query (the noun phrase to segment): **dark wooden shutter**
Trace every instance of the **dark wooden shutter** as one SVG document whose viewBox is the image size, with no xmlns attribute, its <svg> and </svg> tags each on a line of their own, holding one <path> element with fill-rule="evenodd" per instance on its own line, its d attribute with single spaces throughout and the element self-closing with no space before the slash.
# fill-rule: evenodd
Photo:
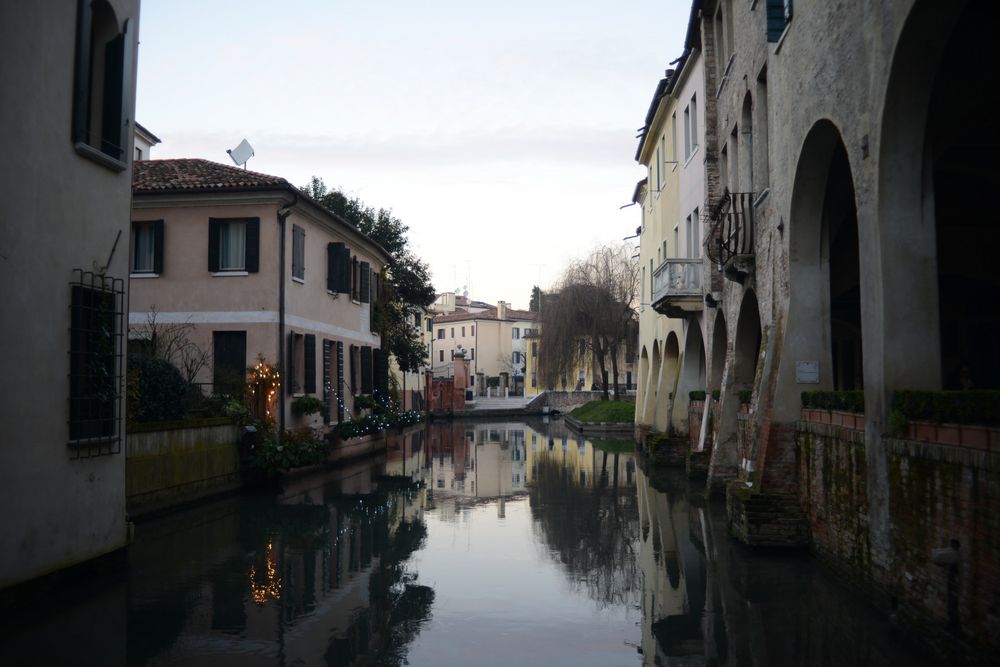
<svg viewBox="0 0 1000 667">
<path fill-rule="evenodd" d="M 382 349 L 373 349 L 373 373 L 374 377 L 373 381 L 374 387 L 374 391 L 379 400 L 383 401 L 387 401 L 389 397 L 388 380 L 388 373 L 389 369 L 388 362 L 388 356 Z"/>
<path fill-rule="evenodd" d="M 370 263 L 361 261 L 360 266 L 360 303 L 370 303 L 370 298 L 371 278 Z"/>
<path fill-rule="evenodd" d="M 300 277 L 300 256 L 298 252 L 299 240 L 301 229 L 297 226 L 293 225 L 292 230 L 292 256 L 291 269 L 293 277 Z"/>
<path fill-rule="evenodd" d="M 77 4 L 76 46 L 75 57 L 73 99 L 72 122 L 72 138 L 74 142 L 89 143 L 90 88 L 92 17 L 91 3 L 81 0 Z"/>
<path fill-rule="evenodd" d="M 341 246 L 344 244 L 328 243 L 327 248 L 327 290 L 331 292 L 339 292 L 337 279 L 339 266 L 337 262 L 338 258 L 337 245 Z"/>
<path fill-rule="evenodd" d="M 245 270 L 249 273 L 254 273 L 259 272 L 260 223 L 258 218 L 250 218 L 246 220 L 245 247 Z"/>
<path fill-rule="evenodd" d="M 331 387 L 331 356 L 332 340 L 324 339 L 322 345 L 322 399 L 325 405 L 330 409 Z"/>
<path fill-rule="evenodd" d="M 296 389 L 295 382 L 295 335 L 294 331 L 290 331 L 287 336 L 287 353 L 288 365 L 285 377 L 286 382 L 287 392 L 290 395 L 294 394 Z"/>
<path fill-rule="evenodd" d="M 220 219 L 210 218 L 208 230 L 208 271 L 214 273 L 219 271 L 220 245 L 221 223 Z"/>
<path fill-rule="evenodd" d="M 338 288 L 336 291 L 346 294 L 350 292 L 351 288 L 351 262 L 350 249 L 344 244 L 336 244 L 339 246 L 337 251 L 338 255 Z"/>
<path fill-rule="evenodd" d="M 306 334 L 304 342 L 305 346 L 304 355 L 304 360 L 305 366 L 304 371 L 304 393 L 316 394 L 316 337 L 312 334 Z"/>
<path fill-rule="evenodd" d="M 124 35 L 119 34 L 105 44 L 105 57 L 103 77 L 103 96 L 101 114 L 101 151 L 117 160 L 124 160 L 124 149 L 122 145 L 123 130 L 122 104 L 125 40 Z"/>
<path fill-rule="evenodd" d="M 357 380 L 357 371 L 355 359 L 357 346 L 353 345 L 349 345 L 349 372 L 350 378 L 349 387 L 352 395 L 357 395 L 358 391 Z"/>
<path fill-rule="evenodd" d="M 337 351 L 337 389 L 336 394 L 338 423 L 344 422 L 344 403 L 343 399 L 344 391 L 344 346 L 342 341 L 337 341 L 336 345 Z"/>
<path fill-rule="evenodd" d="M 362 345 L 360 354 L 361 366 L 361 394 L 372 394 L 373 388 L 372 347 Z"/>
<path fill-rule="evenodd" d="M 133 42 L 130 31 L 134 30 L 134 22 L 127 18 L 123 24 L 122 31 L 123 47 L 121 85 L 118 103 L 120 108 L 119 115 L 121 120 L 119 126 L 119 143 L 122 153 L 121 161 L 128 162 L 133 158 L 126 154 L 130 147 L 131 134 L 134 128 L 130 120 L 130 114 L 134 113 L 132 82 L 131 74 L 133 70 L 135 51 L 132 47 Z"/>
<path fill-rule="evenodd" d="M 159 274 L 163 272 L 164 233 L 164 220 L 153 221 L 154 256 L 153 263 L 153 272 Z"/>
</svg>

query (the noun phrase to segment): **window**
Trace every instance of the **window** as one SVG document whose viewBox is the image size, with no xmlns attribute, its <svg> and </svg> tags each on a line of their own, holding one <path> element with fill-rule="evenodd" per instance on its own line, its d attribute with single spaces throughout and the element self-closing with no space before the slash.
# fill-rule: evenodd
<svg viewBox="0 0 1000 667">
<path fill-rule="evenodd" d="M 237 397 L 243 397 L 247 364 L 246 353 L 246 331 L 214 331 L 213 336 L 213 393 Z"/>
<path fill-rule="evenodd" d="M 472 326 L 470 335 L 474 336 L 475 334 L 475 326 Z"/>
<path fill-rule="evenodd" d="M 292 277 L 300 281 L 304 281 L 304 242 L 305 234 L 303 229 L 296 225 L 292 225 Z"/>
<path fill-rule="evenodd" d="M 532 371 L 531 378 L 531 387 L 536 389 L 537 385 L 537 380 L 536 373 Z M 535 437 L 533 434 L 532 439 L 533 444 L 537 444 L 535 442 Z"/>
<path fill-rule="evenodd" d="M 531 347 L 531 353 L 532 357 L 537 357 L 538 347 L 538 346 L 537 342 L 532 342 Z"/>
<path fill-rule="evenodd" d="M 692 219 L 691 215 L 688 215 L 685 220 L 686 255 L 689 258 L 693 257 L 692 252 Z"/>
<path fill-rule="evenodd" d="M 443 362 L 444 358 L 444 352 L 445 351 L 441 350 L 439 352 L 439 361 L 442 362 Z"/>
<path fill-rule="evenodd" d="M 76 449 L 75 454 L 80 457 L 120 452 L 118 436 L 120 431 L 122 375 L 121 313 L 124 296 L 124 281 L 77 270 L 77 279 L 71 288 L 70 313 L 70 352 L 69 439 L 74 446 L 88 445 L 87 441 L 99 440 L 98 448 Z"/>
<path fill-rule="evenodd" d="M 513 327 L 512 330 L 512 339 L 519 339 L 520 337 L 520 328 L 518 327 Z"/>
<path fill-rule="evenodd" d="M 767 0 L 767 36 L 768 42 L 774 43 L 779 41 L 789 22 L 791 21 L 793 13 L 793 0 Z"/>
<path fill-rule="evenodd" d="M 692 152 L 697 149 L 699 144 L 698 121 L 698 111 L 696 95 L 693 95 L 689 106 L 691 118 L 691 136 Z"/>
<path fill-rule="evenodd" d="M 522 360 L 521 357 L 521 353 L 518 351 L 514 351 L 512 354 L 512 362 L 515 366 L 519 366 Z"/>
<path fill-rule="evenodd" d="M 755 154 L 755 181 L 760 192 L 769 187 L 768 125 L 767 90 L 767 72 L 765 66 L 758 76 L 757 81 L 754 113 L 757 132 L 757 144 L 759 148 Z"/>
<path fill-rule="evenodd" d="M 464 337 L 465 337 L 466 333 L 465 329 L 466 329 L 463 325 L 461 328 L 461 336 Z"/>
<path fill-rule="evenodd" d="M 672 161 L 677 162 L 677 125 L 676 112 L 673 112 L 671 119 L 672 149 Z"/>
<path fill-rule="evenodd" d="M 730 192 L 740 192 L 739 155 L 739 143 L 738 126 L 734 125 L 728 144 L 730 151 L 728 157 L 729 161 L 728 170 L 730 181 Z"/>
<path fill-rule="evenodd" d="M 352 272 L 352 263 L 350 249 L 343 243 L 327 243 L 327 291 L 333 294 L 347 293 L 351 290 Z"/>
<path fill-rule="evenodd" d="M 138 221 L 132 223 L 133 245 L 132 273 L 158 274 L 162 272 L 163 252 L 163 240 L 164 228 L 162 219 L 157 221 Z"/>
<path fill-rule="evenodd" d="M 418 328 L 419 328 L 421 323 L 420 318 L 420 314 L 416 312 L 413 316 L 414 322 L 414 326 Z"/>
<path fill-rule="evenodd" d="M 662 189 L 661 162 L 662 164 L 661 149 L 658 147 L 656 151 L 656 190 L 658 194 Z"/>
<path fill-rule="evenodd" d="M 684 129 L 685 161 L 690 157 L 692 151 L 691 140 L 691 122 L 690 105 L 684 109 Z"/>
<path fill-rule="evenodd" d="M 437 335 L 437 339 L 442 340 L 445 338 L 445 331 L 442 327 L 441 329 L 438 329 Z"/>
<path fill-rule="evenodd" d="M 692 258 L 701 258 L 701 225 L 699 215 L 699 210 L 697 207 L 693 210 L 692 217 L 692 228 L 690 233 L 691 243 L 691 252 L 689 256 Z"/>
<path fill-rule="evenodd" d="M 452 361 L 454 361 L 455 355 L 455 351 L 453 348 L 450 352 L 450 357 Z"/>
<path fill-rule="evenodd" d="M 455 328 L 453 327 L 451 327 L 450 332 L 450 337 L 453 338 L 455 337 Z"/>
<path fill-rule="evenodd" d="M 720 152 L 720 158 L 719 162 L 720 170 L 720 185 L 724 188 L 729 187 L 728 172 L 729 165 L 728 164 L 729 159 L 728 154 L 728 145 L 724 145 Z"/>
<path fill-rule="evenodd" d="M 471 354 L 470 360 L 475 360 L 475 348 L 471 348 L 470 350 Z"/>
<path fill-rule="evenodd" d="M 426 321 L 426 329 L 429 333 L 433 331 L 433 322 L 431 318 L 427 318 Z"/>
<path fill-rule="evenodd" d="M 135 147 L 134 152 L 134 159 L 135 161 L 139 161 L 143 159 L 143 153 L 141 148 L 139 147 Z"/>
<path fill-rule="evenodd" d="M 679 229 L 676 224 L 673 228 L 673 246 L 675 250 L 675 253 L 678 253 L 680 249 L 679 238 Z"/>
<path fill-rule="evenodd" d="M 133 109 L 132 103 L 131 80 L 133 56 L 132 21 L 120 22 L 107 0 L 79 0 L 78 5 L 72 117 L 72 136 L 77 152 L 117 171 L 125 170 L 131 125 L 129 117 Z"/>
<path fill-rule="evenodd" d="M 209 271 L 213 273 L 226 272 L 244 272 L 253 273 L 258 271 L 259 259 L 259 219 L 219 219 L 211 218 L 209 224 L 208 263 Z"/>
</svg>

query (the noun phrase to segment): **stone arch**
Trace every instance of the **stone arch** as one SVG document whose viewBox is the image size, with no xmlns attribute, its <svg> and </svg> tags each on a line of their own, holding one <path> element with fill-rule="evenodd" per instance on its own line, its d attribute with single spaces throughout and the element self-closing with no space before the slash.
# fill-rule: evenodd
<svg viewBox="0 0 1000 667">
<path fill-rule="evenodd" d="M 1000 141 L 989 130 L 999 96 L 1000 73 L 974 49 L 990 42 L 999 9 L 987 0 L 947 3 L 924 0 L 916 3 L 906 20 L 893 54 L 882 116 L 879 150 L 878 265 L 880 269 L 882 326 L 879 343 L 882 363 L 876 370 L 887 395 L 895 389 L 923 389 L 1000 386 L 1000 353 L 992 343 L 1000 319 L 1000 304 L 984 295 L 996 294 L 1000 286 L 990 255 L 1000 238 L 989 195 L 1000 182 L 1000 174 L 992 167 Z"/>
<path fill-rule="evenodd" d="M 662 394 L 657 403 L 657 427 L 665 433 L 675 427 L 671 419 L 672 413 L 672 407 L 677 398 L 677 384 L 680 359 L 680 349 L 678 337 L 675 331 L 669 331 L 663 345 Z"/>
<path fill-rule="evenodd" d="M 701 329 L 697 320 L 689 319 L 686 327 L 685 344 L 681 364 L 681 369 L 672 411 L 672 422 L 678 430 L 683 432 L 687 431 L 688 410 L 691 390 L 706 390 L 706 364 L 704 344 Z"/>
<path fill-rule="evenodd" d="M 738 317 L 734 345 L 734 355 L 733 380 L 738 389 L 748 389 L 753 387 L 756 374 L 762 336 L 758 299 L 752 290 L 747 290 L 744 295 Z"/>
<path fill-rule="evenodd" d="M 721 388 L 726 359 L 728 340 L 728 335 L 725 316 L 721 308 L 716 311 L 715 323 L 713 327 L 711 351 L 711 374 L 708 388 L 712 391 L 720 390 Z"/>
<path fill-rule="evenodd" d="M 640 423 L 647 424 L 645 409 L 647 386 L 650 370 L 650 365 L 649 354 L 645 345 L 643 345 L 640 353 L 639 364 L 639 382 L 637 386 L 636 404 L 637 408 L 636 420 Z"/>
<path fill-rule="evenodd" d="M 661 361 L 659 341 L 655 339 L 652 346 L 652 352 L 645 396 L 644 409 L 644 423 L 655 426 L 656 416 L 657 394 L 658 394 L 661 366 Z"/>
<path fill-rule="evenodd" d="M 861 281 L 857 207 L 852 169 L 840 131 L 831 121 L 824 119 L 816 122 L 807 134 L 799 154 L 793 186 L 789 221 L 790 297 L 774 412 L 775 421 L 795 421 L 800 405 L 799 393 L 804 389 L 861 388 L 862 382 Z M 796 362 L 813 362 L 818 369 L 817 383 L 800 384 L 796 372 Z"/>
</svg>

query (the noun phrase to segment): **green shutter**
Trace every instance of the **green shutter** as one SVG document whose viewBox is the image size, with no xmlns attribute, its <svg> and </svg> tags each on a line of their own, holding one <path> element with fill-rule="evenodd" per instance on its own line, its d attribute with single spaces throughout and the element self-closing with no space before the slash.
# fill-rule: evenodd
<svg viewBox="0 0 1000 667">
<path fill-rule="evenodd" d="M 260 223 L 258 218 L 250 218 L 246 220 L 245 241 L 246 245 L 245 256 L 245 270 L 249 273 L 254 273 L 259 272 Z"/>
<path fill-rule="evenodd" d="M 214 273 L 219 271 L 220 245 L 221 223 L 220 219 L 210 218 L 208 230 L 208 271 Z"/>
<path fill-rule="evenodd" d="M 360 355 L 361 363 L 361 394 L 371 394 L 373 390 L 372 348 L 368 346 L 362 346 Z"/>
<path fill-rule="evenodd" d="M 360 303 L 370 303 L 371 276 L 370 263 L 362 261 L 360 264 Z"/>
<path fill-rule="evenodd" d="M 158 220 L 153 222 L 154 252 L 153 269 L 154 273 L 159 274 L 163 272 L 164 231 L 164 220 Z"/>
<path fill-rule="evenodd" d="M 305 367 L 304 371 L 304 393 L 314 394 L 316 391 L 316 337 L 312 334 L 306 334 L 304 342 L 305 343 L 304 358 Z"/>
</svg>

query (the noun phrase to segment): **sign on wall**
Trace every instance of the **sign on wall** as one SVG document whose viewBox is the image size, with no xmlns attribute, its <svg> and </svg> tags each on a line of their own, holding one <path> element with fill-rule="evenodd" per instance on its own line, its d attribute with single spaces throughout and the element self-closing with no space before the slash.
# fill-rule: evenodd
<svg viewBox="0 0 1000 667">
<path fill-rule="evenodd" d="M 819 375 L 819 361 L 796 361 L 796 382 L 800 384 L 817 384 L 820 382 Z"/>
</svg>

